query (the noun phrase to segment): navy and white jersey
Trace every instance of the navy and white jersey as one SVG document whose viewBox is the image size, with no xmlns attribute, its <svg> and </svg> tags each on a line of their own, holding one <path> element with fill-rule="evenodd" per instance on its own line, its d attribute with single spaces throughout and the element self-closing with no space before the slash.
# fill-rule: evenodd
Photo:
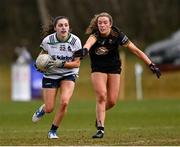
<svg viewBox="0 0 180 147">
<path fill-rule="evenodd" d="M 108 73 L 120 73 L 120 69 L 121 63 L 119 55 L 119 51 L 118 49 L 119 45 L 124 46 L 128 44 L 129 40 L 127 36 L 121 31 L 117 28 L 116 27 L 112 27 L 110 34 L 106 37 L 102 37 L 100 34 L 101 33 L 97 30 L 95 31 L 90 35 L 93 35 L 96 39 L 96 41 L 94 45 L 90 48 L 89 55 L 90 55 L 92 72 L 96 72 L 98 71 Z"/>
<path fill-rule="evenodd" d="M 56 35 L 58 34 L 54 33 L 53 33 L 44 38 L 40 46 L 44 51 L 48 52 L 49 55 L 54 59 L 58 59 L 63 60 L 68 62 L 69 61 L 73 61 L 73 53 L 78 50 L 82 48 L 82 45 L 80 39 L 75 35 L 71 33 L 69 33 L 69 35 L 68 39 L 64 42 L 59 41 Z M 72 75 L 78 75 L 79 69 L 80 68 L 70 68 L 72 69 L 66 68 L 55 68 L 55 67 L 50 70 L 47 71 L 44 75 L 44 77 L 53 79 L 57 79 L 61 78 L 65 76 Z"/>
</svg>

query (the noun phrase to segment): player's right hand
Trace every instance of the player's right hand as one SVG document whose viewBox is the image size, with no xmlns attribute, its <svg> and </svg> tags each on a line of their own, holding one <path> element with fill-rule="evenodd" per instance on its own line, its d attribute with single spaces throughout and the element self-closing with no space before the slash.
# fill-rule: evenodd
<svg viewBox="0 0 180 147">
<path fill-rule="evenodd" d="M 80 49 L 76 51 L 75 51 L 73 56 L 76 57 L 80 57 L 80 59 L 82 59 L 86 56 L 87 56 L 89 52 L 87 48 L 83 48 L 81 49 Z"/>
<path fill-rule="evenodd" d="M 44 71 L 42 71 L 37 67 L 36 62 L 34 65 L 35 69 L 39 72 L 44 73 Z"/>
<path fill-rule="evenodd" d="M 48 64 L 47 64 L 45 68 L 48 70 L 52 68 L 54 63 L 51 59 Z M 44 71 L 38 68 L 35 62 L 34 66 L 37 71 L 43 73 L 47 72 L 45 71 Z"/>
<path fill-rule="evenodd" d="M 55 67 L 58 68 L 63 68 L 66 61 L 58 59 L 54 60 L 49 61 L 48 65 L 48 69 Z"/>
</svg>

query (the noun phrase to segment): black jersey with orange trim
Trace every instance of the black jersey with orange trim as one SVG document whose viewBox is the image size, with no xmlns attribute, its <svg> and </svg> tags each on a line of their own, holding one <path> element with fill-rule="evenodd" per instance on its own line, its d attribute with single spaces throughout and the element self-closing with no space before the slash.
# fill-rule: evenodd
<svg viewBox="0 0 180 147">
<path fill-rule="evenodd" d="M 93 36 L 96 37 L 96 41 L 94 45 L 90 48 L 89 55 L 90 55 L 92 72 L 97 72 L 97 71 L 101 72 L 110 73 L 120 73 L 121 65 L 121 61 L 119 55 L 119 51 L 118 49 L 119 45 L 123 46 L 127 44 L 129 41 L 128 37 L 121 31 L 117 28 L 116 27 L 112 27 L 110 34 L 106 37 L 103 37 L 101 36 L 99 31 L 98 30 L 92 33 Z"/>
</svg>

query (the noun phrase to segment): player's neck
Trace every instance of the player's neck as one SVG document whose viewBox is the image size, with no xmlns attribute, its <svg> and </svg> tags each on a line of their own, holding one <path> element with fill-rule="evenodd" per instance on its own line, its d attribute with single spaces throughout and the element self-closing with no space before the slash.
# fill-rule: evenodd
<svg viewBox="0 0 180 147">
<path fill-rule="evenodd" d="M 56 34 L 57 39 L 61 42 L 63 42 L 67 41 L 70 35 L 69 33 L 65 36 L 59 36 Z"/>
</svg>

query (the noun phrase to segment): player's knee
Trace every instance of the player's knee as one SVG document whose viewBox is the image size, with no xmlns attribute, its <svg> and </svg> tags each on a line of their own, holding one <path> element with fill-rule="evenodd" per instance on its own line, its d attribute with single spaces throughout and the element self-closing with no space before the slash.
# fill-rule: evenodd
<svg viewBox="0 0 180 147">
<path fill-rule="evenodd" d="M 68 106 L 68 102 L 62 102 L 61 106 L 64 108 L 66 108 Z"/>
<path fill-rule="evenodd" d="M 46 106 L 45 109 L 46 114 L 47 113 L 51 113 L 54 109 L 54 107 L 52 106 Z"/>
<path fill-rule="evenodd" d="M 103 92 L 99 94 L 98 97 L 98 103 L 102 103 L 106 102 L 106 98 L 107 96 L 106 92 Z"/>
<path fill-rule="evenodd" d="M 118 95 L 112 94 L 113 95 L 109 95 L 107 98 L 107 106 L 111 108 L 112 107 L 115 105 L 118 97 Z"/>
<path fill-rule="evenodd" d="M 115 106 L 116 102 L 115 100 L 110 100 L 107 102 L 109 107 L 111 107 Z"/>
<path fill-rule="evenodd" d="M 68 105 L 68 101 L 62 101 L 61 104 L 61 111 L 64 111 L 64 113 L 67 109 Z"/>
</svg>

